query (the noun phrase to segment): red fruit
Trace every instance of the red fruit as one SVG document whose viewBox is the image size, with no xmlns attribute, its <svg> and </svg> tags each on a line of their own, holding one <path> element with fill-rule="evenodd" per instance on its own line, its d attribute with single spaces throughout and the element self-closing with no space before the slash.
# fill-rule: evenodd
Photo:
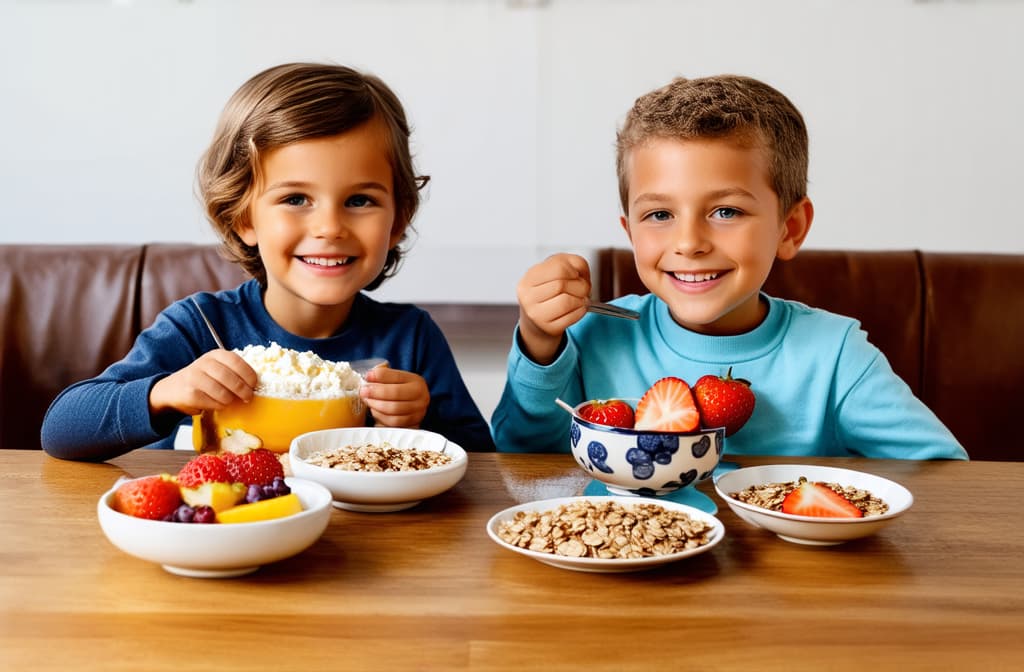
<svg viewBox="0 0 1024 672">
<path fill-rule="evenodd" d="M 730 436 L 737 432 L 751 417 L 755 404 L 755 396 L 747 380 L 731 378 L 731 366 L 725 376 L 706 375 L 700 378 L 692 389 L 701 419 L 701 425 L 705 428 L 725 427 L 725 436 Z"/>
<path fill-rule="evenodd" d="M 634 411 L 627 401 L 616 399 L 609 400 L 595 400 L 580 408 L 579 413 L 584 420 L 598 424 L 631 429 L 634 425 Z"/>
<path fill-rule="evenodd" d="M 178 485 L 167 475 L 157 475 L 133 480 L 121 484 L 114 493 L 112 505 L 115 510 L 136 517 L 156 520 L 160 520 L 174 512 L 181 503 L 181 499 Z"/>
<path fill-rule="evenodd" d="M 207 482 L 232 482 L 232 477 L 227 464 L 222 458 L 211 453 L 206 453 L 195 457 L 183 466 L 177 476 L 179 487 L 193 488 Z"/>
<path fill-rule="evenodd" d="M 284 469 L 276 454 L 268 449 L 261 448 L 242 454 L 224 454 L 223 458 L 226 462 L 231 476 L 231 480 L 249 485 L 255 484 L 262 485 L 270 484 L 275 477 L 284 477 Z"/>
<path fill-rule="evenodd" d="M 645 393 L 637 405 L 635 416 L 635 428 L 645 430 L 670 431 L 691 431 L 699 428 L 700 418 L 690 388 L 686 382 L 676 377 L 665 377 L 655 383 Z"/>
<path fill-rule="evenodd" d="M 823 484 L 804 481 L 784 498 L 781 505 L 781 511 L 788 514 L 819 517 L 842 518 L 858 518 L 863 517 L 863 512 L 847 499 Z"/>
</svg>

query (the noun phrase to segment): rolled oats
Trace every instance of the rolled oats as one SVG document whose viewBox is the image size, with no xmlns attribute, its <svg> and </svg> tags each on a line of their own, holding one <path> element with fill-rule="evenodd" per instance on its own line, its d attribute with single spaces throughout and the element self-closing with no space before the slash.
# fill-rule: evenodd
<svg viewBox="0 0 1024 672">
<path fill-rule="evenodd" d="M 807 478 L 801 476 L 797 481 L 770 483 L 751 486 L 741 491 L 729 494 L 733 499 L 774 511 L 781 511 L 782 500 L 802 483 L 807 482 Z M 835 483 L 816 482 L 820 485 L 825 486 L 844 497 L 856 506 L 865 516 L 880 515 L 888 511 L 888 504 L 868 491 Z"/>
<path fill-rule="evenodd" d="M 679 511 L 670 510 L 656 504 L 638 503 L 627 508 L 615 501 L 599 502 L 581 500 L 546 511 L 520 511 L 510 520 L 502 522 L 498 530 L 499 537 L 510 544 L 530 550 L 566 556 L 611 559 L 638 558 L 666 555 L 701 546 L 709 542 L 713 526 Z"/>
<path fill-rule="evenodd" d="M 414 449 L 399 449 L 386 442 L 380 445 L 368 443 L 356 446 L 348 446 L 318 451 L 311 454 L 305 459 L 307 463 L 317 466 L 342 470 L 372 472 L 390 472 L 423 470 L 452 463 L 451 455 L 434 451 Z"/>
</svg>

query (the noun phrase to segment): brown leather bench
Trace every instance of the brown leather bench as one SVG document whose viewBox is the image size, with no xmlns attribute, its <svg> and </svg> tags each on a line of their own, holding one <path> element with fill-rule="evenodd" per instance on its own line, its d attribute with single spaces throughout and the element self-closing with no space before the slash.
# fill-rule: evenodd
<svg viewBox="0 0 1024 672">
<path fill-rule="evenodd" d="M 893 368 L 961 441 L 972 459 L 1024 461 L 1017 434 L 1017 414 L 1024 410 L 1024 255 L 937 253 L 917 251 L 841 251 L 803 250 L 792 261 L 776 263 L 763 290 L 770 295 L 793 300 L 858 319 L 870 339 L 888 358 Z M 598 252 L 597 297 L 605 301 L 622 295 L 647 293 L 637 274 L 631 249 L 607 248 Z"/>
</svg>

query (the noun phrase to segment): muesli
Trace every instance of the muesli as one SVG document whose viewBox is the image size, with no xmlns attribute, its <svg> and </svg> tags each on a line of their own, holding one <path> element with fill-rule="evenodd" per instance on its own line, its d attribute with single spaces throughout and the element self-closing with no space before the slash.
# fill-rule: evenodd
<svg viewBox="0 0 1024 672">
<path fill-rule="evenodd" d="M 701 520 L 695 520 L 684 512 L 666 509 L 656 504 L 636 504 L 627 508 L 614 501 L 596 503 L 584 500 L 564 505 L 548 511 L 518 511 L 512 520 L 501 522 L 497 535 L 509 544 L 533 551 L 565 556 L 610 559 L 629 559 L 668 555 L 710 543 L 713 526 Z"/>
<path fill-rule="evenodd" d="M 435 451 L 414 449 L 397 449 L 386 441 L 381 444 L 367 443 L 317 451 L 309 455 L 305 461 L 311 465 L 349 471 L 382 472 L 417 471 L 452 463 L 451 455 Z"/>
<path fill-rule="evenodd" d="M 788 494 L 798 488 L 800 484 L 809 481 L 806 477 L 801 476 L 797 481 L 770 483 L 751 486 L 739 492 L 729 493 L 729 496 L 739 501 L 773 511 L 781 511 L 783 501 Z M 868 491 L 850 486 L 846 486 L 839 484 L 820 481 L 816 483 L 830 489 L 848 500 L 862 512 L 864 516 L 880 515 L 888 511 L 888 504 Z"/>
</svg>

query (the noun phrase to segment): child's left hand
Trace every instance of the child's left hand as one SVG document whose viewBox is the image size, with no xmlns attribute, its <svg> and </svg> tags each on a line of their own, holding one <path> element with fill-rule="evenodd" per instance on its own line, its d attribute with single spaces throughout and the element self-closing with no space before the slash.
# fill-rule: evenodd
<svg viewBox="0 0 1024 672">
<path fill-rule="evenodd" d="M 366 383 L 361 387 L 360 396 L 369 408 L 378 425 L 394 427 L 418 428 L 426 413 L 430 400 L 430 395 L 425 379 L 411 372 L 395 369 L 382 365 L 371 369 L 365 376 Z"/>
</svg>

